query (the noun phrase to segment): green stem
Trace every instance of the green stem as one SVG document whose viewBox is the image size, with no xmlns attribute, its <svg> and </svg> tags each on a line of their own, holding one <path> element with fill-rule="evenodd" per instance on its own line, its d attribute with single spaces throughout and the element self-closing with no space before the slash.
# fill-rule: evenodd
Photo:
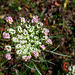
<svg viewBox="0 0 75 75">
<path fill-rule="evenodd" d="M 57 53 L 55 52 L 46 50 L 46 52 L 48 52 L 58 55 L 68 57 L 72 57 L 67 55 Z"/>
<path fill-rule="evenodd" d="M 57 50 L 60 46 L 59 44 L 53 51 L 53 52 Z"/>
<path fill-rule="evenodd" d="M 42 75 L 40 71 L 38 69 L 34 63 L 33 61 L 33 63 L 35 68 L 39 74 L 40 75 Z"/>
<path fill-rule="evenodd" d="M 32 68 L 24 63 L 24 65 L 30 69 L 34 70 L 36 70 Z"/>
<path fill-rule="evenodd" d="M 37 62 L 46 62 L 56 65 L 54 63 L 49 61 L 50 60 L 44 60 L 40 61 L 32 59 L 32 61 Z"/>
<path fill-rule="evenodd" d="M 70 34 L 63 34 L 63 35 L 51 36 L 48 38 L 53 38 L 65 36 L 68 36 Z"/>
</svg>

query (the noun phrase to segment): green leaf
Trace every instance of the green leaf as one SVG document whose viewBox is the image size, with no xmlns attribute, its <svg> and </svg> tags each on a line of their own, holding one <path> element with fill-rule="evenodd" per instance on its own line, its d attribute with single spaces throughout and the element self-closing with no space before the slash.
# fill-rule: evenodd
<svg viewBox="0 0 75 75">
<path fill-rule="evenodd" d="M 47 70 L 47 68 L 44 64 L 42 68 L 43 70 Z"/>
</svg>

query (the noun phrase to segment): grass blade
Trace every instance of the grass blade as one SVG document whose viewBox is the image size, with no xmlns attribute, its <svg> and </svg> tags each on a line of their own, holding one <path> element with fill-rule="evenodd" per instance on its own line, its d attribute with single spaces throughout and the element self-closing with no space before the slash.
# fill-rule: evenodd
<svg viewBox="0 0 75 75">
<path fill-rule="evenodd" d="M 51 36 L 48 38 L 55 38 L 59 37 L 68 36 L 70 34 L 63 34 L 63 35 Z"/>
<path fill-rule="evenodd" d="M 39 74 L 40 75 L 42 75 L 40 71 L 38 69 L 34 63 L 33 61 L 34 66 L 36 70 Z"/>
<path fill-rule="evenodd" d="M 44 14 L 47 8 L 45 8 L 41 15 L 39 19 L 39 21 Z"/>
<path fill-rule="evenodd" d="M 30 69 L 34 70 L 36 70 L 32 68 L 24 63 L 24 65 Z"/>
<path fill-rule="evenodd" d="M 53 52 L 57 50 L 60 46 L 59 44 L 53 51 Z"/>
<path fill-rule="evenodd" d="M 46 52 L 48 52 L 58 55 L 68 57 L 72 57 L 67 55 L 57 53 L 55 52 L 46 50 Z"/>
</svg>

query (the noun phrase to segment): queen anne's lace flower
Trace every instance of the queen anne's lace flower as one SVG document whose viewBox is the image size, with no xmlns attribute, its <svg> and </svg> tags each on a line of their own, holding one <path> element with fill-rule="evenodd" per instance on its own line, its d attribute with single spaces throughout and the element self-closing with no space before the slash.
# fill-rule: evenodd
<svg viewBox="0 0 75 75">
<path fill-rule="evenodd" d="M 9 33 L 14 35 L 11 35 L 11 42 L 13 42 L 15 47 L 16 54 L 26 61 L 29 61 L 27 60 L 32 59 L 30 58 L 34 56 L 36 58 L 40 56 L 39 53 L 41 53 L 41 51 L 46 49 L 45 44 L 44 46 L 44 42 L 46 44 L 52 44 L 51 38 L 50 40 L 48 37 L 49 30 L 48 29 L 43 27 L 43 23 L 38 21 L 38 16 L 33 16 L 33 19 L 30 21 L 33 23 L 31 23 L 27 21 L 26 22 L 24 17 L 20 17 L 21 21 L 21 23 L 24 25 L 18 26 L 14 29 L 15 28 L 11 28 L 7 29 L 8 35 L 9 36 L 10 36 Z M 7 47 L 5 47 L 6 50 L 11 51 L 11 49 L 7 49 Z M 3 37 L 7 37 L 4 35 L 6 35 L 4 32 Z M 9 55 L 10 58 L 6 57 L 6 58 L 11 59 L 11 56 Z"/>
<path fill-rule="evenodd" d="M 46 47 L 43 45 L 41 46 L 40 46 L 44 51 Z"/>
</svg>

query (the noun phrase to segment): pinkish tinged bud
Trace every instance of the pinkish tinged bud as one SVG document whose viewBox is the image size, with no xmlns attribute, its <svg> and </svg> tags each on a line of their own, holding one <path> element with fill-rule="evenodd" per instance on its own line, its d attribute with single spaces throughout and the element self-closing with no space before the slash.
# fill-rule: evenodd
<svg viewBox="0 0 75 75">
<path fill-rule="evenodd" d="M 10 53 L 8 53 L 4 56 L 9 60 L 11 59 L 11 57 Z"/>
<path fill-rule="evenodd" d="M 25 23 L 26 22 L 24 17 L 20 17 L 21 21 L 21 22 Z"/>
<path fill-rule="evenodd" d="M 52 44 L 52 41 L 53 40 L 49 39 L 45 42 L 48 44 Z"/>
<path fill-rule="evenodd" d="M 33 53 L 35 58 L 37 58 L 39 55 L 39 53 L 35 51 L 31 52 Z"/>
<path fill-rule="evenodd" d="M 37 51 L 35 55 L 34 53 L 34 57 L 36 58 L 40 55 L 39 54 Z"/>
<path fill-rule="evenodd" d="M 31 55 L 29 55 L 28 58 L 29 60 L 31 57 Z"/>
<path fill-rule="evenodd" d="M 48 37 L 49 36 L 45 35 L 45 39 L 48 39 Z"/>
<path fill-rule="evenodd" d="M 46 47 L 43 45 L 41 46 L 40 46 L 44 51 Z"/>
<path fill-rule="evenodd" d="M 40 24 L 41 28 L 43 25 L 43 23 L 41 21 Z"/>
<path fill-rule="evenodd" d="M 13 21 L 13 20 L 11 16 L 7 16 L 9 17 L 6 17 L 6 21 L 10 23 L 11 25 Z"/>
<path fill-rule="evenodd" d="M 10 39 L 10 37 L 9 33 L 3 32 L 3 38 Z"/>
</svg>

